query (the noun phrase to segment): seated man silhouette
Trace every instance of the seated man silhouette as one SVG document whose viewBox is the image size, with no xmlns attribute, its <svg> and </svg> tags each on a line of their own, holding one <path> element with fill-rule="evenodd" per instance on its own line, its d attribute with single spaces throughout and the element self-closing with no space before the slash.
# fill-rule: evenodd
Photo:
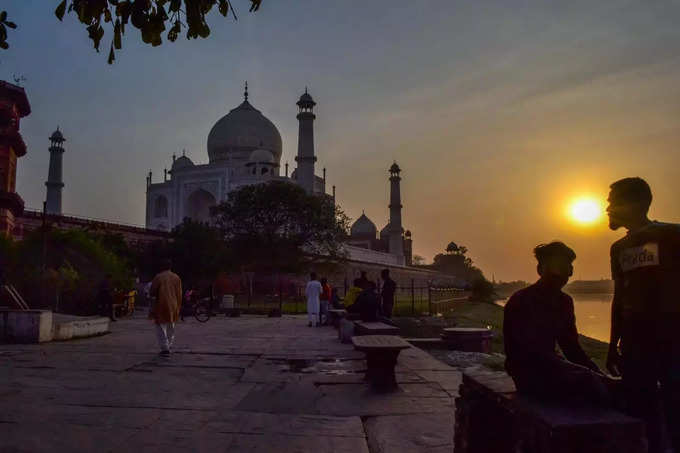
<svg viewBox="0 0 680 453">
<path fill-rule="evenodd" d="M 347 308 L 348 313 L 358 313 L 362 321 L 369 322 L 374 322 L 378 320 L 377 316 L 379 308 L 379 298 L 376 289 L 376 284 L 369 280 L 364 290 L 359 294 L 354 303 Z"/>
<path fill-rule="evenodd" d="M 505 306 L 503 327 L 506 357 L 506 369 L 515 382 L 518 392 L 548 399 L 567 401 L 587 401 L 604 405 L 608 399 L 607 390 L 600 370 L 585 353 L 579 344 L 572 298 L 562 291 L 573 272 L 572 263 L 576 257 L 572 249 L 560 241 L 537 246 L 533 251 L 538 262 L 537 269 L 540 278 L 536 283 L 513 294 Z M 555 347 L 558 343 L 566 360 L 557 355 Z"/>
</svg>

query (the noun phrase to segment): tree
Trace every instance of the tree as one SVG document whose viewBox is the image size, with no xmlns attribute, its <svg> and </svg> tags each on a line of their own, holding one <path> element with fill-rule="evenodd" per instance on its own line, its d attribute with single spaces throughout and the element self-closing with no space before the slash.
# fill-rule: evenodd
<svg viewBox="0 0 680 453">
<path fill-rule="evenodd" d="M 227 249 L 218 229 L 213 226 L 186 218 L 183 223 L 174 228 L 171 236 L 172 242 L 168 244 L 169 255 L 172 260 L 174 271 L 181 276 L 186 286 L 204 286 L 200 283 L 211 282 L 217 277 L 218 273 L 229 265 L 230 259 Z"/>
<path fill-rule="evenodd" d="M 126 28 L 130 25 L 140 30 L 142 41 L 153 46 L 162 45 L 162 34 L 167 30 L 167 41 L 174 42 L 185 28 L 187 39 L 206 38 L 210 35 L 210 28 L 207 23 L 206 16 L 215 6 L 221 15 L 226 18 L 230 11 L 233 18 L 237 19 L 232 0 L 61 0 L 55 11 L 56 16 L 61 22 L 65 14 L 73 13 L 85 27 L 96 51 L 99 52 L 101 41 L 105 34 L 104 27 L 110 28 L 112 35 L 107 63 L 112 64 L 115 59 L 115 50 L 121 50 Z M 3 10 L 0 14 L 0 48 L 7 49 L 7 28 L 17 28 L 14 23 L 7 21 L 7 12 Z M 262 0 L 250 0 L 250 12 L 259 10 Z"/>
<path fill-rule="evenodd" d="M 425 258 L 419 255 L 413 255 L 412 260 L 412 264 L 415 266 L 421 266 L 425 264 Z"/>
<path fill-rule="evenodd" d="M 213 209 L 215 225 L 219 227 L 232 254 L 238 258 L 241 269 L 253 271 L 286 272 L 300 272 L 312 266 L 341 261 L 344 257 L 342 244 L 347 234 L 349 221 L 347 217 L 329 196 L 308 195 L 300 186 L 281 181 L 273 181 L 266 183 L 245 186 L 229 194 L 229 199 Z"/>
<path fill-rule="evenodd" d="M 54 306 L 58 297 L 60 310 L 70 313 L 91 314 L 96 311 L 96 300 L 97 286 L 105 275 L 110 274 L 115 288 L 122 291 L 127 291 L 133 288 L 133 274 L 126 258 L 120 256 L 110 248 L 116 241 L 98 234 L 79 229 L 67 230 L 50 229 L 44 230 L 40 229 L 30 232 L 22 241 L 14 242 L 7 239 L 0 241 L 0 253 L 4 258 L 5 276 L 19 291 L 32 308 Z M 43 254 L 43 244 L 47 244 L 47 253 Z"/>
</svg>

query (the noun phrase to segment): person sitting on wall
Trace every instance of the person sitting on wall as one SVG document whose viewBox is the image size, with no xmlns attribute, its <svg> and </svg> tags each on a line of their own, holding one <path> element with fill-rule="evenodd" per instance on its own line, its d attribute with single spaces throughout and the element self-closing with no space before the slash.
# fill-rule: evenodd
<svg viewBox="0 0 680 453">
<path fill-rule="evenodd" d="M 352 286 L 348 289 L 344 299 L 344 305 L 348 311 L 349 307 L 353 305 L 356 301 L 356 300 L 359 295 L 363 290 L 362 288 L 358 286 L 358 280 L 360 279 L 355 279 Z"/>
<path fill-rule="evenodd" d="M 505 306 L 503 330 L 506 356 L 505 368 L 515 382 L 518 392 L 548 399 L 559 399 L 565 401 L 588 401 L 605 405 L 609 398 L 604 376 L 595 363 L 588 357 L 579 344 L 572 298 L 562 291 L 573 272 L 574 251 L 560 241 L 537 246 L 533 251 L 538 262 L 537 269 L 540 278 L 536 283 L 513 294 Z M 558 343 L 566 360 L 557 355 L 555 348 Z"/>
<path fill-rule="evenodd" d="M 347 311 L 351 313 L 359 313 L 361 320 L 367 322 L 374 322 L 378 320 L 379 302 L 379 297 L 376 291 L 376 283 L 369 281 L 367 284 L 367 288 L 360 292 L 356 300 L 352 305 L 347 308 Z"/>
</svg>

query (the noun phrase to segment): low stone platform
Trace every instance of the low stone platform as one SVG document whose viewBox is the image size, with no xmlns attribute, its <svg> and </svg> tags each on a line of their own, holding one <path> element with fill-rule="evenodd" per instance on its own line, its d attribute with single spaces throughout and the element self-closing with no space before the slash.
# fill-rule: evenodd
<svg viewBox="0 0 680 453">
<path fill-rule="evenodd" d="M 58 314 L 53 314 L 53 341 L 59 341 L 102 335 L 109 332 L 110 318 L 94 316 L 87 317 Z"/>
<path fill-rule="evenodd" d="M 473 328 L 451 327 L 442 329 L 441 337 L 447 345 L 449 349 L 468 352 L 476 352 L 487 353 L 491 352 L 491 341 L 493 337 L 493 330 L 482 328 Z"/>
<path fill-rule="evenodd" d="M 644 425 L 641 421 L 612 410 L 598 407 L 541 402 L 518 395 L 512 380 L 505 372 L 477 371 L 464 372 L 459 397 L 456 401 L 455 453 L 514 453 L 518 451 L 529 453 L 559 453 L 578 452 L 601 453 L 647 453 Z"/>
</svg>

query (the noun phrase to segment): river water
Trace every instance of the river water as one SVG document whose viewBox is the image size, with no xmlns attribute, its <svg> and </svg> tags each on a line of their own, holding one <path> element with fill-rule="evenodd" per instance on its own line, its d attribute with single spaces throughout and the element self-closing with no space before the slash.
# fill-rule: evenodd
<svg viewBox="0 0 680 453">
<path fill-rule="evenodd" d="M 580 334 L 607 342 L 609 341 L 610 329 L 611 305 L 613 294 L 570 294 L 574 300 L 574 305 L 577 328 Z M 507 300 L 498 301 L 499 305 L 504 305 Z"/>
</svg>

